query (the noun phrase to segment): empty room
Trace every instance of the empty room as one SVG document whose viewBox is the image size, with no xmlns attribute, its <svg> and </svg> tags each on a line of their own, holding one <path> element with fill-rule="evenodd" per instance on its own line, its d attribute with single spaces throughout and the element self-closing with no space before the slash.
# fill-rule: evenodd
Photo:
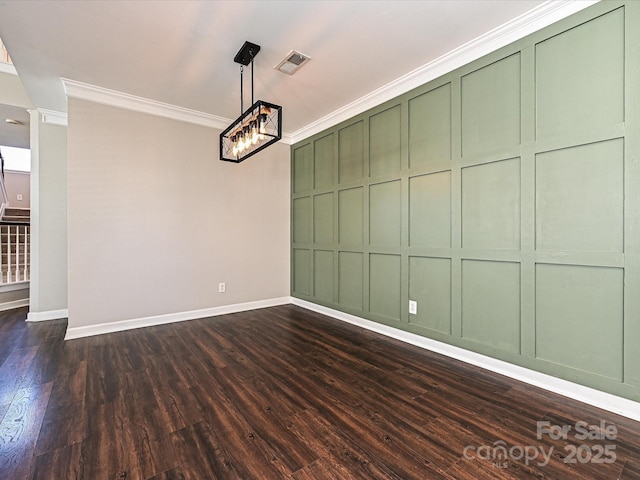
<svg viewBox="0 0 640 480">
<path fill-rule="evenodd" d="M 17 480 L 603 479 L 640 479 L 640 2 L 633 0 L 263 0 L 0 1 L 0 474 L 0 479 Z"/>
</svg>

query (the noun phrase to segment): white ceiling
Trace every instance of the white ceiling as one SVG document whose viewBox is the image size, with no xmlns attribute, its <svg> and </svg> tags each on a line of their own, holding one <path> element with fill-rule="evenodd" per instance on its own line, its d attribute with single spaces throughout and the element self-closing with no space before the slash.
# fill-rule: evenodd
<svg viewBox="0 0 640 480">
<path fill-rule="evenodd" d="M 294 132 L 542 4 L 542 0 L 354 1 L 167 1 L 140 0 L 120 1 L 26 1 L 0 0 L 0 36 L 6 45 L 26 89 L 36 107 L 66 112 L 66 98 L 60 77 L 231 119 L 240 115 L 239 65 L 232 60 L 246 39 L 263 47 L 255 61 L 255 98 L 283 105 L 284 132 Z M 272 69 L 292 48 L 310 56 L 312 60 L 292 77 Z M 245 75 L 245 98 L 249 93 L 249 84 Z"/>
</svg>

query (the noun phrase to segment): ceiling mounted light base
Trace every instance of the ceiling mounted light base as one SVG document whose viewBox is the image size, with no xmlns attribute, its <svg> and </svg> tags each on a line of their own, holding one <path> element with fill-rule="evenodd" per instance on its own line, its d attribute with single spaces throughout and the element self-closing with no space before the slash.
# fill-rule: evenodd
<svg viewBox="0 0 640 480">
<path fill-rule="evenodd" d="M 234 62 L 242 65 L 247 66 L 251 63 L 260 50 L 260 46 L 251 42 L 245 41 L 245 42 L 234 58 Z"/>
<path fill-rule="evenodd" d="M 282 107 L 277 105 L 260 100 L 253 103 L 253 62 L 255 57 L 260 50 L 260 46 L 246 41 L 233 60 L 241 65 L 240 70 L 241 94 L 241 115 L 228 127 L 220 135 L 220 160 L 235 163 L 239 163 L 281 139 L 282 135 Z M 243 67 L 251 63 L 251 97 L 252 105 L 247 110 L 243 110 Z"/>
</svg>

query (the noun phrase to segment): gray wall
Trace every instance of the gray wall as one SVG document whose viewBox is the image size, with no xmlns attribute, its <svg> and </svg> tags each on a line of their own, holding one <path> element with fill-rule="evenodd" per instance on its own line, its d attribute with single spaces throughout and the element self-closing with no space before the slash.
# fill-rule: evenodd
<svg viewBox="0 0 640 480">
<path fill-rule="evenodd" d="M 86 326 L 289 296 L 289 149 L 280 143 L 239 165 L 218 161 L 218 130 L 71 98 L 69 102 L 69 144 L 68 175 L 69 327 Z M 219 282 L 226 282 L 226 293 L 218 293 Z"/>
<path fill-rule="evenodd" d="M 10 207 L 19 208 L 30 208 L 30 172 L 13 171 L 5 170 L 5 185 L 8 197 Z M 17 195 L 22 195 L 22 199 L 18 200 Z"/>
</svg>

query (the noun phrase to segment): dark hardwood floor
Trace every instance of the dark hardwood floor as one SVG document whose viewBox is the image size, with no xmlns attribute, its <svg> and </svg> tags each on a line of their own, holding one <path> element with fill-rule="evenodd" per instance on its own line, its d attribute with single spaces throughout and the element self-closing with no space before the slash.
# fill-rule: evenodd
<svg viewBox="0 0 640 480">
<path fill-rule="evenodd" d="M 640 423 L 292 306 L 285 306 L 124 332 L 63 342 L 66 321 L 25 324 L 26 308 L 0 314 L 0 479 L 168 480 L 173 479 L 475 479 L 640 479 Z M 555 435 L 565 426 L 571 427 L 565 440 Z M 537 439 L 537 422 L 548 422 L 545 429 Z"/>
</svg>

